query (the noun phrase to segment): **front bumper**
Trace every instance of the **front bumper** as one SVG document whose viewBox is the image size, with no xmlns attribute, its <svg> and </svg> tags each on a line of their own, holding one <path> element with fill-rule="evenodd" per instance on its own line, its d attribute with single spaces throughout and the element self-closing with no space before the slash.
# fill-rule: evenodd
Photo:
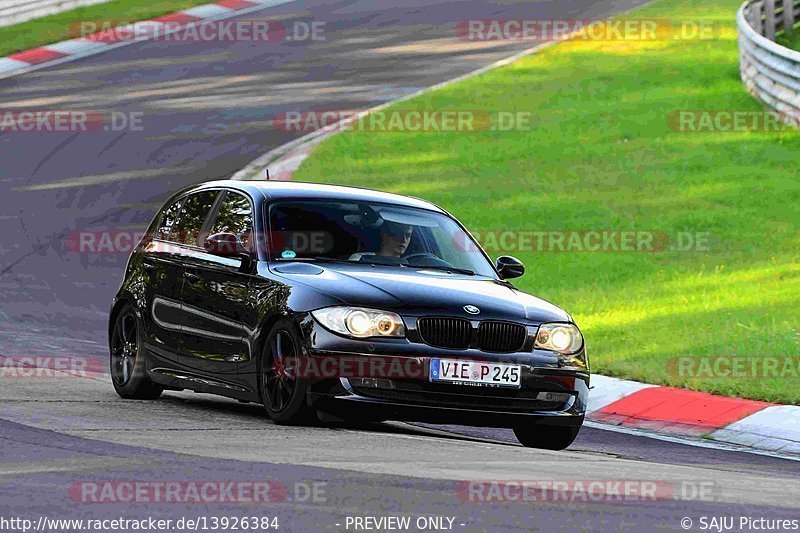
<svg viewBox="0 0 800 533">
<path fill-rule="evenodd" d="M 479 386 L 445 385 L 436 390 L 411 390 L 393 381 L 394 388 L 385 387 L 387 380 L 341 378 L 337 388 L 323 392 L 311 392 L 308 397 L 318 409 L 343 418 L 360 418 L 374 420 L 395 420 L 492 427 L 516 427 L 527 424 L 579 426 L 583 423 L 588 395 L 588 382 L 576 377 L 573 387 L 553 385 L 564 383 L 563 379 L 554 382 L 545 378 L 537 384 L 528 382 L 530 388 L 516 390 L 522 394 L 518 396 L 498 396 L 496 388 Z M 544 389 L 557 389 L 558 398 L 567 397 L 566 401 L 550 401 L 538 399 L 549 392 Z M 367 387 L 363 386 L 363 381 L 378 382 Z"/>
<path fill-rule="evenodd" d="M 488 353 L 473 349 L 455 350 L 437 348 L 404 339 L 389 340 L 379 339 L 358 340 L 343 338 L 324 329 L 310 319 L 302 329 L 307 332 L 308 354 L 312 359 L 320 361 L 318 368 L 325 368 L 321 362 L 327 359 L 354 358 L 370 361 L 387 360 L 392 362 L 367 368 L 402 369 L 407 373 L 388 375 L 377 373 L 338 375 L 317 380 L 310 388 L 309 399 L 318 409 L 343 418 L 364 418 L 380 420 L 401 420 L 496 427 L 513 427 L 528 423 L 578 426 L 582 424 L 588 402 L 590 376 L 587 369 L 565 367 L 552 353 L 538 350 L 506 354 Z M 521 388 L 509 388 L 430 382 L 430 358 L 442 358 L 519 364 L 521 371 Z"/>
</svg>

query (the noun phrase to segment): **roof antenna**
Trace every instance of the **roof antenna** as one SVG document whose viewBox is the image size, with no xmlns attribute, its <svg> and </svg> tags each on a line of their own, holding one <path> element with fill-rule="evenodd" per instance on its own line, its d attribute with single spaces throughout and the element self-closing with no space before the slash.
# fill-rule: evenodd
<svg viewBox="0 0 800 533">
<path fill-rule="evenodd" d="M 264 168 L 263 174 L 264 174 L 265 179 L 269 181 L 270 179 L 269 169 L 268 168 Z"/>
</svg>

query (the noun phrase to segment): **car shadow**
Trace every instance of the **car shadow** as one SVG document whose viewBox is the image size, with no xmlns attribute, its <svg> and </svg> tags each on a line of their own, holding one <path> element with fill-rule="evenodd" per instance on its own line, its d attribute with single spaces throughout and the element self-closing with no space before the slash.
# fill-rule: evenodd
<svg viewBox="0 0 800 533">
<path fill-rule="evenodd" d="M 520 446 L 515 442 L 508 442 L 490 437 L 457 433 L 458 429 L 441 427 L 431 424 L 417 424 L 400 421 L 356 421 L 335 419 L 325 412 L 322 421 L 302 426 L 290 426 L 295 428 L 324 429 L 332 431 L 350 431 L 427 437 L 468 442 L 478 442 L 514 446 Z M 171 403 L 186 408 L 197 408 L 209 415 L 218 415 L 238 418 L 245 417 L 266 425 L 278 425 L 269 418 L 261 404 L 242 402 L 210 394 L 200 393 L 167 391 L 158 401 L 163 404 Z"/>
</svg>

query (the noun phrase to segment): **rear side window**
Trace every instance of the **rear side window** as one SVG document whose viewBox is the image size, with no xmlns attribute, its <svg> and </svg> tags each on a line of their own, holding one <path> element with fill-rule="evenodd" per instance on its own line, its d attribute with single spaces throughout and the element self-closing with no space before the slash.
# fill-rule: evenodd
<svg viewBox="0 0 800 533">
<path fill-rule="evenodd" d="M 188 196 L 185 201 L 176 223 L 173 224 L 170 234 L 169 240 L 173 242 L 194 246 L 198 246 L 198 241 L 202 227 L 220 191 L 215 190 L 213 191 L 203 191 Z"/>
<path fill-rule="evenodd" d="M 228 191 L 217 212 L 216 218 L 209 231 L 210 234 L 223 233 L 231 233 L 237 235 L 247 249 L 252 250 L 253 213 L 250 201 L 244 196 L 238 193 Z"/>
<path fill-rule="evenodd" d="M 158 228 L 157 227 L 155 238 L 163 240 L 167 240 L 169 235 L 170 230 L 175 221 L 176 220 L 182 206 L 183 198 L 182 198 L 172 203 L 168 208 L 164 209 Z"/>
</svg>

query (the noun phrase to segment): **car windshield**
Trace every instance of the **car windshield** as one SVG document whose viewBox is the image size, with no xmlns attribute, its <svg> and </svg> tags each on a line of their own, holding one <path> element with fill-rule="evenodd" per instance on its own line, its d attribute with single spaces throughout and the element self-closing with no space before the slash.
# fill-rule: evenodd
<svg viewBox="0 0 800 533">
<path fill-rule="evenodd" d="M 300 201 L 273 204 L 269 210 L 270 230 L 266 243 L 271 259 L 277 261 L 297 260 L 327 262 L 363 263 L 402 267 L 414 267 L 496 278 L 495 271 L 473 239 L 450 217 L 436 212 L 402 206 L 365 202 Z"/>
</svg>

